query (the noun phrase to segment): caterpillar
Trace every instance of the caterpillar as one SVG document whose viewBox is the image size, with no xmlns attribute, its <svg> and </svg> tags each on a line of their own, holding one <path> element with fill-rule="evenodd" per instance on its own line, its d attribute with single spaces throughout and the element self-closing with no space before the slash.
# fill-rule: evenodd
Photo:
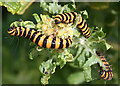
<svg viewBox="0 0 120 86">
<path fill-rule="evenodd" d="M 109 65 L 109 64 L 106 60 L 102 54 L 97 51 L 96 50 L 97 55 L 98 55 L 105 66 L 106 68 L 106 70 L 103 70 L 102 66 L 100 69 L 100 73 L 101 77 L 102 78 L 106 80 L 111 80 L 113 76 L 113 74 L 112 70 Z"/>
<path fill-rule="evenodd" d="M 75 19 L 76 19 L 78 14 L 75 12 L 68 12 L 70 13 L 65 13 L 56 15 L 56 16 L 54 20 L 55 20 L 55 24 L 57 24 L 57 25 L 61 23 L 62 22 L 63 23 L 67 23 L 65 24 L 70 23 L 74 23 Z M 82 32 L 84 37 L 89 38 L 91 35 L 91 33 L 87 24 L 83 18 L 81 16 L 77 24 L 77 26 Z"/>
<path fill-rule="evenodd" d="M 71 39 L 69 35 L 69 37 L 65 39 L 56 37 L 51 37 L 51 35 L 45 36 L 47 35 L 42 34 L 41 32 L 36 30 L 32 28 L 28 28 L 20 26 L 17 27 L 13 26 L 14 27 L 10 27 L 8 30 L 8 33 L 11 35 L 15 36 L 19 36 L 24 37 L 30 40 L 35 43 L 39 46 L 41 47 L 48 48 L 61 49 L 69 47 L 72 43 L 72 39 Z"/>
</svg>

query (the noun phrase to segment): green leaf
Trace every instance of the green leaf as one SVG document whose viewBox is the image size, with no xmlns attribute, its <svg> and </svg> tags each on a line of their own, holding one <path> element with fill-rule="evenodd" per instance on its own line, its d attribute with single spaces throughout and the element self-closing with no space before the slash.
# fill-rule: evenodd
<svg viewBox="0 0 120 86">
<path fill-rule="evenodd" d="M 48 84 L 48 80 L 50 79 L 50 76 L 43 76 L 41 79 L 41 83 L 45 85 L 46 84 Z"/>
<path fill-rule="evenodd" d="M 64 50 L 61 54 L 60 52 L 57 58 L 56 56 L 56 65 L 59 66 L 60 64 L 60 69 L 63 68 L 67 61 L 68 62 L 72 62 L 73 60 L 73 56 L 68 49 L 64 49 Z"/>
<path fill-rule="evenodd" d="M 91 69 L 88 65 L 88 67 L 84 67 L 84 71 L 83 71 L 85 79 L 86 82 L 90 82 L 92 80 L 91 73 Z"/>
<path fill-rule="evenodd" d="M 24 0 L 18 2 L 18 0 L 16 0 L 16 3 L 15 0 L 11 1 L 13 0 L 11 0 L 7 2 L 1 2 L 0 4 L 1 6 L 5 6 L 9 12 L 11 12 L 13 15 L 17 13 L 17 14 L 22 15 L 28 7 L 32 4 L 34 0 L 32 1 L 27 2 Z"/>
<path fill-rule="evenodd" d="M 40 0 L 40 7 L 41 7 L 46 11 L 47 11 L 52 14 L 60 14 L 64 12 L 62 11 L 66 12 L 70 12 L 74 10 L 76 8 L 74 0 L 72 0 L 73 2 L 73 4 L 67 4 L 62 7 L 61 5 L 58 5 L 58 1 L 54 0 L 53 1 L 53 3 L 48 3 L 48 4 L 44 1 L 46 0 Z"/>
<path fill-rule="evenodd" d="M 40 7 L 42 7 L 45 11 L 49 11 L 48 12 L 53 14 L 58 13 L 59 13 L 60 9 L 61 9 L 61 5 L 58 5 L 57 1 L 55 1 L 53 0 L 53 3 L 49 3 L 49 5 L 44 1 L 46 0 L 40 0 Z"/>
<path fill-rule="evenodd" d="M 46 0 L 40 0 L 40 7 L 41 7 L 46 11 L 48 11 L 48 6 L 46 2 L 44 1 Z"/>
<path fill-rule="evenodd" d="M 66 61 L 64 57 L 64 53 L 60 54 L 59 54 L 56 60 L 56 65 L 59 66 L 60 64 L 60 69 L 63 68 L 66 63 Z"/>
<path fill-rule="evenodd" d="M 56 64 L 53 62 L 52 64 L 52 59 L 49 60 L 45 62 L 42 62 L 40 66 L 39 65 L 39 70 L 42 72 L 40 73 L 47 74 L 45 73 L 49 74 L 53 74 L 54 73 L 56 68 Z"/>
<path fill-rule="evenodd" d="M 48 79 L 50 79 L 50 74 L 53 74 L 54 73 L 56 68 L 56 64 L 53 62 L 52 64 L 52 59 L 48 60 L 46 62 L 42 62 L 40 66 L 39 67 L 40 72 L 43 74 L 44 74 L 42 78 L 41 79 L 42 84 L 48 84 Z"/>
<path fill-rule="evenodd" d="M 20 2 L 6 2 L 2 5 L 6 7 L 8 11 L 12 13 L 14 15 L 16 13 L 17 13 L 21 6 Z"/>
<path fill-rule="evenodd" d="M 41 19 L 40 21 L 40 18 L 37 13 L 34 13 L 33 15 L 35 19 L 37 22 L 38 23 L 40 23 Z"/>
<path fill-rule="evenodd" d="M 93 41 L 92 45 L 91 43 L 92 47 L 94 46 L 96 49 L 107 50 L 112 47 L 112 46 L 107 43 L 106 42 L 103 38 L 102 40 L 97 41 Z"/>
<path fill-rule="evenodd" d="M 40 14 L 40 16 L 42 20 L 42 21 L 44 24 L 48 24 L 49 26 L 48 22 L 49 23 L 47 15 L 44 15 Z"/>
<path fill-rule="evenodd" d="M 105 41 L 105 45 L 107 50 L 114 47 L 111 46 L 111 45 L 106 42 Z"/>
<path fill-rule="evenodd" d="M 35 28 L 35 24 L 31 21 L 24 21 L 24 26 L 30 28 Z"/>
<path fill-rule="evenodd" d="M 86 81 L 89 82 L 92 80 L 91 73 L 91 66 L 98 63 L 99 63 L 101 67 L 103 64 L 99 57 L 95 54 L 93 55 L 89 58 L 88 59 L 84 65 L 83 66 L 84 73 Z M 104 67 L 105 69 L 105 66 Z"/>
<path fill-rule="evenodd" d="M 82 67 L 85 61 L 85 52 L 84 51 L 78 56 L 77 61 L 79 62 L 79 66 Z"/>
<path fill-rule="evenodd" d="M 55 2 L 53 3 L 49 3 L 49 9 L 48 7 L 49 13 L 55 14 L 56 12 L 58 15 L 60 8 L 61 10 L 61 6 L 59 5 Z"/>
<path fill-rule="evenodd" d="M 29 6 L 36 0 L 26 0 L 28 1 L 24 0 L 20 0 L 20 4 L 21 4 L 20 8 L 17 12 L 17 14 L 22 15 L 26 10 L 27 8 L 28 10 Z"/>
<path fill-rule="evenodd" d="M 29 28 L 35 28 L 35 24 L 31 21 L 22 21 L 24 20 L 20 21 L 22 22 L 16 21 L 12 23 L 11 23 L 10 27 L 12 27 L 14 24 L 17 28 L 17 26 L 23 26 Z"/>
<path fill-rule="evenodd" d="M 74 60 L 82 53 L 83 47 L 84 46 L 79 46 L 75 57 L 74 56 Z"/>
<path fill-rule="evenodd" d="M 70 0 L 74 3 L 72 4 L 73 8 L 75 8 L 76 10 L 75 0 Z"/>
<path fill-rule="evenodd" d="M 104 38 L 106 35 L 102 30 L 102 28 L 95 27 L 94 29 L 95 31 L 96 32 L 92 33 L 91 37 L 88 39 L 91 41 L 96 41 Z"/>
<path fill-rule="evenodd" d="M 85 19 L 89 18 L 88 17 L 88 13 L 85 9 L 84 11 L 80 11 L 80 14 L 82 14 L 82 17 Z"/>
</svg>

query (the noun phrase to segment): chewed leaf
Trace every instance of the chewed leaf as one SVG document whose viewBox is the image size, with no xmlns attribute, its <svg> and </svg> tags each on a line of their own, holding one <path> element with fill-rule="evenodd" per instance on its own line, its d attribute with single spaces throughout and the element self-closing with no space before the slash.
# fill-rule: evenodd
<svg viewBox="0 0 120 86">
<path fill-rule="evenodd" d="M 88 82 L 92 80 L 91 73 L 91 66 L 95 64 L 99 63 L 102 68 L 102 66 L 103 64 L 99 57 L 95 54 L 93 55 L 91 56 L 93 57 L 88 58 L 88 59 L 84 65 L 83 66 L 84 73 L 86 81 Z M 105 69 L 105 66 L 104 67 Z"/>
<path fill-rule="evenodd" d="M 102 31 L 102 28 L 98 28 L 98 27 L 94 28 L 94 30 L 92 30 L 93 33 L 92 34 L 91 37 L 89 38 L 89 40 L 95 41 L 102 39 L 106 36 L 106 33 L 105 33 Z M 94 32 L 93 31 L 94 31 Z"/>
<path fill-rule="evenodd" d="M 112 46 L 107 43 L 104 39 L 97 41 L 93 41 L 92 46 L 93 46 L 98 49 L 107 50 L 112 47 Z"/>
<path fill-rule="evenodd" d="M 42 84 L 48 84 L 48 79 L 50 78 L 50 74 L 53 74 L 54 73 L 56 68 L 56 64 L 53 62 L 52 64 L 52 59 L 49 60 L 45 62 L 42 62 L 40 66 L 39 67 L 40 72 L 44 75 L 43 76 L 41 79 Z"/>
<path fill-rule="evenodd" d="M 50 79 L 50 76 L 43 76 L 41 79 L 41 83 L 44 84 L 48 84 L 48 80 Z"/>
<path fill-rule="evenodd" d="M 54 73 L 54 72 L 56 68 L 56 65 L 53 61 L 52 63 L 52 59 L 49 60 L 45 62 L 42 62 L 40 66 L 39 67 L 39 71 L 40 69 L 41 73 L 46 74 L 47 71 L 47 75 L 48 74 Z"/>
</svg>

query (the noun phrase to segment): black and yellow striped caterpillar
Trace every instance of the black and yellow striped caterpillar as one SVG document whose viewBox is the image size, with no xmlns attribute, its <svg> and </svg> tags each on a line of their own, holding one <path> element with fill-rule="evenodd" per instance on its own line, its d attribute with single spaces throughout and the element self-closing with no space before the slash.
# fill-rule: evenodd
<svg viewBox="0 0 120 86">
<path fill-rule="evenodd" d="M 55 20 L 55 24 L 57 24 L 57 25 L 61 23 L 61 22 L 64 23 L 74 23 L 75 19 L 76 19 L 78 14 L 75 12 L 68 12 L 70 13 L 65 13 L 56 15 L 55 19 L 53 20 Z M 89 38 L 91 35 L 91 33 L 87 24 L 83 18 L 81 16 L 78 22 L 77 26 L 82 32 L 84 37 Z"/>
<path fill-rule="evenodd" d="M 103 79 L 107 80 L 111 80 L 113 76 L 113 74 L 112 70 L 109 65 L 109 64 L 106 60 L 102 54 L 97 51 L 96 50 L 97 55 L 98 55 L 105 66 L 106 68 L 106 70 L 103 70 L 102 66 L 100 69 L 101 69 L 100 74 Z"/>
<path fill-rule="evenodd" d="M 41 47 L 48 48 L 60 49 L 69 47 L 72 43 L 72 39 L 69 37 L 65 39 L 60 38 L 56 37 L 52 37 L 51 35 L 47 36 L 42 34 L 41 32 L 31 28 L 30 29 L 25 27 L 19 26 L 18 27 L 12 26 L 14 27 L 10 27 L 8 30 L 8 32 L 10 35 L 17 36 L 22 36 L 30 40 L 35 43 L 39 46 Z"/>
</svg>

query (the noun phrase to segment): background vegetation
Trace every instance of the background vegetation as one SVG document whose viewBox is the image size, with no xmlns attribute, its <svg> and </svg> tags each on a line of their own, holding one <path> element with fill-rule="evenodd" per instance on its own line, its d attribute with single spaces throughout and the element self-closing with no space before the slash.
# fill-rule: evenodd
<svg viewBox="0 0 120 86">
<path fill-rule="evenodd" d="M 13 15 L 9 12 L 7 10 L 5 7 L 2 7 L 2 51 L 3 59 L 2 57 L 3 67 L 3 78 L 2 76 L 3 82 L 1 83 L 6 84 L 39 84 L 40 82 L 41 73 L 40 73 L 38 68 L 39 68 L 40 63 L 46 59 L 44 58 L 34 58 L 34 60 L 30 60 L 29 57 L 29 53 L 31 48 L 30 44 L 29 46 L 30 41 L 23 38 L 10 36 L 7 32 L 7 30 L 12 22 L 20 19 L 33 21 L 35 24 L 36 22 L 33 16 L 32 15 L 33 13 L 42 14 L 47 14 L 47 12 L 43 10 L 40 6 L 40 3 L 34 2 L 25 12 L 23 15 L 16 15 L 18 14 Z M 76 4 L 77 10 L 75 11 L 78 11 L 87 10 L 88 14 L 88 18 L 89 17 L 87 21 L 89 25 L 90 26 L 94 26 L 103 27 L 103 30 L 106 34 L 106 41 L 114 47 L 104 53 L 105 56 L 109 56 L 105 59 L 107 59 L 112 67 L 114 75 L 113 79 L 111 81 L 107 81 L 103 80 L 95 76 L 99 76 L 98 73 L 95 73 L 96 72 L 98 72 L 98 69 L 93 66 L 93 70 L 92 71 L 94 72 L 93 77 L 94 76 L 97 78 L 93 81 L 88 83 L 91 84 L 118 84 L 118 46 L 119 48 L 118 39 L 118 21 L 120 18 L 118 14 L 119 12 L 119 6 L 118 8 L 119 3 L 115 2 L 117 3 L 110 2 L 98 3 L 78 2 L 74 4 Z M 81 82 L 77 82 L 78 77 L 72 77 L 72 74 L 80 70 L 75 68 L 74 68 L 67 64 L 61 69 L 57 68 L 55 73 L 52 75 L 50 80 L 49 81 L 50 84 L 70 84 L 71 81 L 73 82 L 78 84 Z M 69 2 L 61 2 L 58 4 L 64 5 Z M 70 78 L 72 80 L 70 81 L 69 82 Z"/>
</svg>

